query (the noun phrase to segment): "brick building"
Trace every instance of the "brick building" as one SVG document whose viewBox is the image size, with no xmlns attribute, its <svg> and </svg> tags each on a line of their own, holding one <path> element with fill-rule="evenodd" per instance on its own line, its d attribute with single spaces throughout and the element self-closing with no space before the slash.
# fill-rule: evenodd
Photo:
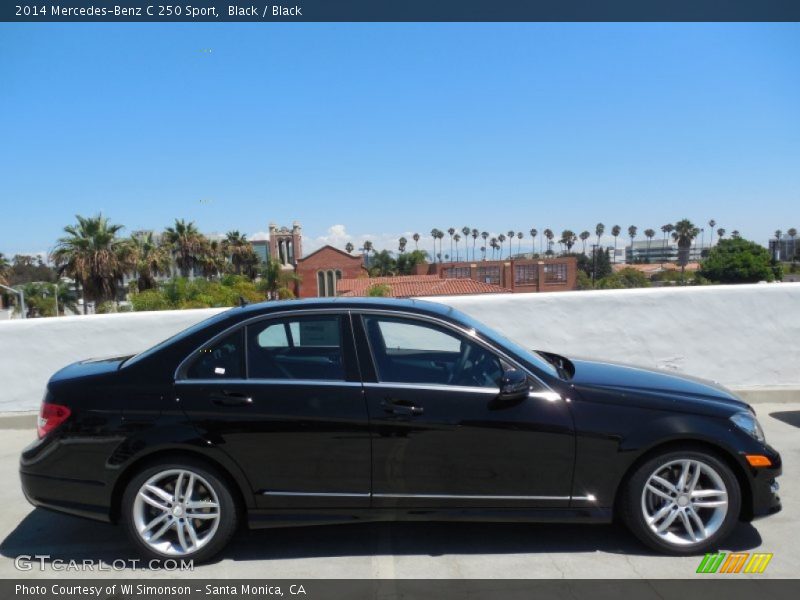
<svg viewBox="0 0 800 600">
<path fill-rule="evenodd" d="M 301 298 L 332 296 L 338 295 L 338 284 L 343 278 L 352 279 L 369 276 L 367 270 L 363 264 L 363 259 L 361 255 L 352 255 L 327 244 L 305 257 L 297 259 L 295 270 L 300 280 L 297 284 L 296 295 Z"/>
<path fill-rule="evenodd" d="M 463 278 L 455 279 L 443 278 L 437 275 L 413 275 L 409 276 L 399 276 L 346 279 L 339 280 L 338 295 L 350 297 L 355 296 L 367 296 L 370 288 L 374 285 L 385 285 L 388 291 L 388 297 L 403 298 L 425 296 L 481 294 L 490 293 L 509 293 L 510 291 L 499 286 Z"/>
<path fill-rule="evenodd" d="M 487 261 L 423 264 L 417 266 L 416 274 L 436 275 L 446 279 L 465 278 L 498 286 L 512 292 L 540 292 L 569 291 L 577 289 L 577 261 L 574 256 L 542 259 L 515 259 Z"/>
</svg>

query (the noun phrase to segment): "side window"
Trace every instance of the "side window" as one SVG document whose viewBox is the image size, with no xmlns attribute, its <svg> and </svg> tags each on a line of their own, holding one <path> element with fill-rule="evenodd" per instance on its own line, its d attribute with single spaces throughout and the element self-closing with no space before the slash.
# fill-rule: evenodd
<svg viewBox="0 0 800 600">
<path fill-rule="evenodd" d="M 341 320 L 339 316 L 310 316 L 266 321 L 247 326 L 248 348 L 248 374 L 250 378 L 270 379 L 345 380 L 345 374 L 343 362 L 341 339 Z"/>
<path fill-rule="evenodd" d="M 240 329 L 213 343 L 202 348 L 197 356 L 186 371 L 186 378 L 191 379 L 239 379 L 244 377 L 244 370 L 243 366 L 244 360 L 243 345 L 242 341 L 243 331 Z"/>
<path fill-rule="evenodd" d="M 436 325 L 414 320 L 385 317 L 364 316 L 364 321 L 379 380 L 383 382 L 430 384 L 497 388 L 502 374 L 502 366 L 498 357 L 479 344 Z"/>
</svg>

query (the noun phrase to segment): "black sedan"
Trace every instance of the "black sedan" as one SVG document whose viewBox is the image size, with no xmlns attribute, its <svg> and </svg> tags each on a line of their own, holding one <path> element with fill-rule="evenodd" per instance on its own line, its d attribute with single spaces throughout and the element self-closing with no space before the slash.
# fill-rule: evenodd
<svg viewBox="0 0 800 600">
<path fill-rule="evenodd" d="M 48 384 L 39 419 L 38 440 L 23 451 L 20 472 L 25 495 L 34 505 L 100 520 L 122 523 L 144 556 L 206 559 L 222 549 L 242 522 L 253 528 L 385 520 L 464 520 L 550 522 L 609 522 L 617 516 L 645 545 L 670 554 L 702 553 L 717 546 L 739 522 L 780 511 L 776 478 L 781 472 L 781 456 L 767 444 L 752 408 L 716 384 L 627 366 L 579 360 L 527 350 L 452 308 L 427 302 L 340 298 L 305 301 L 273 302 L 235 308 L 215 316 L 136 356 L 78 362 L 56 373 Z"/>
</svg>

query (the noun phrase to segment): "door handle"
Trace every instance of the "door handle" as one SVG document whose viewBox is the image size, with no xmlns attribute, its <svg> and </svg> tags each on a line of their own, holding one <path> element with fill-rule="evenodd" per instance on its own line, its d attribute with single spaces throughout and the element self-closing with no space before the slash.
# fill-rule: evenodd
<svg viewBox="0 0 800 600">
<path fill-rule="evenodd" d="M 416 406 L 406 401 L 388 399 L 382 402 L 382 407 L 384 408 L 385 412 L 397 415 L 410 416 L 416 416 L 424 413 L 424 408 Z"/>
<path fill-rule="evenodd" d="M 252 404 L 253 398 L 242 393 L 224 391 L 219 394 L 212 394 L 211 399 L 214 404 L 225 406 L 244 406 Z"/>
</svg>

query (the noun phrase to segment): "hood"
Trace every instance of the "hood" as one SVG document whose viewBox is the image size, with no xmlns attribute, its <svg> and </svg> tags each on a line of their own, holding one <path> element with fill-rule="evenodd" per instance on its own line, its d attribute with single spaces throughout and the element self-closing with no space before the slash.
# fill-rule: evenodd
<svg viewBox="0 0 800 600">
<path fill-rule="evenodd" d="M 116 357 L 94 358 L 81 361 L 68 365 L 55 373 L 50 380 L 52 382 L 58 382 L 67 380 L 101 375 L 117 371 L 122 363 L 131 356 L 118 356 Z"/>
<path fill-rule="evenodd" d="M 658 408 L 685 410 L 691 412 L 721 412 L 731 414 L 738 411 L 750 409 L 749 405 L 738 398 L 731 392 L 715 382 L 687 376 L 671 374 L 656 370 L 605 362 L 570 359 L 574 370 L 570 381 L 578 390 L 612 392 L 611 398 L 607 393 L 599 395 L 609 400 Z"/>
</svg>

